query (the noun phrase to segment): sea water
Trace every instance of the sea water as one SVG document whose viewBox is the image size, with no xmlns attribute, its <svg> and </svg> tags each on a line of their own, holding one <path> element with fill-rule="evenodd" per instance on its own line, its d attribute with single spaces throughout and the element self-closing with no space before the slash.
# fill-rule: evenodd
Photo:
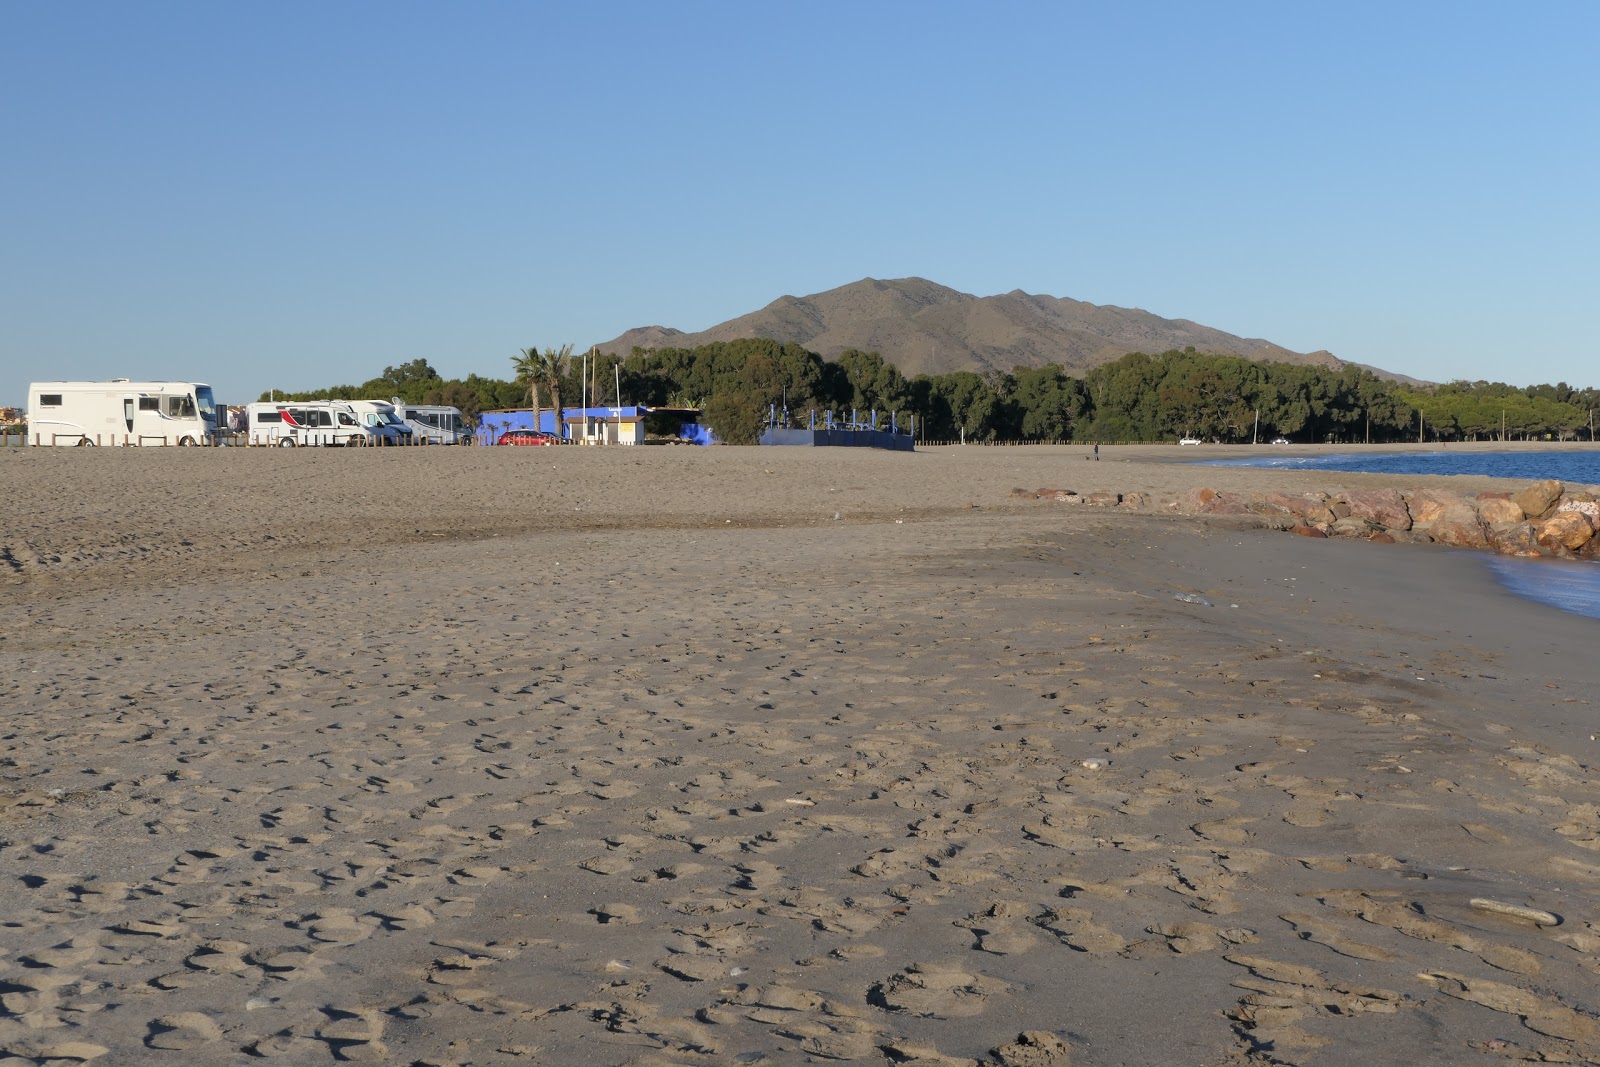
<svg viewBox="0 0 1600 1067">
<path fill-rule="evenodd" d="M 1553 479 L 1572 485 L 1600 485 L 1600 451 L 1516 452 L 1451 451 L 1447 448 L 1436 451 L 1383 454 L 1274 455 L 1202 462 L 1222 466 L 1245 466 L 1300 470 L 1328 470 L 1395 474 L 1474 475 L 1530 480 Z M 1579 615 L 1600 619 L 1600 562 L 1532 559 L 1492 556 L 1486 562 L 1499 581 L 1513 594 Z"/>
</svg>

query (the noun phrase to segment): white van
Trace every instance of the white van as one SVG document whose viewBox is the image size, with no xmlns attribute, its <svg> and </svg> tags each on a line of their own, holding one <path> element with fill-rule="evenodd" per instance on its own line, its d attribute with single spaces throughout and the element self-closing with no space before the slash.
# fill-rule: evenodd
<svg viewBox="0 0 1600 1067">
<path fill-rule="evenodd" d="M 443 444 L 471 444 L 473 434 L 459 408 L 445 405 L 408 405 L 398 398 L 393 398 L 391 402 L 398 417 L 411 428 L 416 441 Z"/>
<path fill-rule="evenodd" d="M 216 410 L 211 387 L 205 383 L 115 380 L 99 382 L 34 382 L 29 386 L 28 431 L 33 444 L 62 446 L 203 445 L 214 443 L 217 431 Z"/>
<path fill-rule="evenodd" d="M 381 440 L 376 443 L 389 444 L 412 444 L 414 431 L 397 415 L 394 405 L 385 401 L 363 400 L 343 401 L 357 414 L 363 425 L 377 432 Z"/>
<path fill-rule="evenodd" d="M 286 447 L 322 446 L 351 447 L 386 443 L 387 435 L 378 427 L 365 425 L 362 418 L 347 401 L 278 401 L 253 403 L 246 406 L 247 438 L 250 444 Z"/>
</svg>

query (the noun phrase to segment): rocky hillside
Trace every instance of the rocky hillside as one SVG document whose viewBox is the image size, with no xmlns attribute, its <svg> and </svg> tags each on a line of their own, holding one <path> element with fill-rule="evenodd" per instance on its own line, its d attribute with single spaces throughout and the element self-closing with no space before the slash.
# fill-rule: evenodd
<svg viewBox="0 0 1600 1067">
<path fill-rule="evenodd" d="M 799 344 L 829 359 L 850 348 L 877 351 L 908 376 L 966 370 L 1000 370 L 1057 363 L 1076 373 L 1134 351 L 1153 353 L 1192 346 L 1203 352 L 1240 355 L 1248 358 L 1337 367 L 1342 365 L 1330 352 L 1297 353 L 1260 339 L 1243 338 L 1187 320 L 1162 318 L 1146 311 L 1015 292 L 979 298 L 920 278 L 878 280 L 870 278 L 808 297 L 783 296 L 764 308 L 694 334 L 660 326 L 638 327 L 598 347 L 603 351 L 625 354 L 634 348 L 693 347 L 706 343 L 761 336 Z"/>
</svg>

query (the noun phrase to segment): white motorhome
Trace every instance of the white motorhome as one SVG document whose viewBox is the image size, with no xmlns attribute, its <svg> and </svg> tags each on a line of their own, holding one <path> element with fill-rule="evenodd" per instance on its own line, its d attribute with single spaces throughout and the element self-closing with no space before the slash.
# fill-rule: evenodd
<svg viewBox="0 0 1600 1067">
<path fill-rule="evenodd" d="M 386 443 L 389 436 L 381 428 L 364 424 L 361 415 L 346 401 L 278 401 L 253 403 L 246 406 L 247 438 L 250 444 L 288 447 L 311 446 L 333 446 L 352 447 Z"/>
<path fill-rule="evenodd" d="M 473 434 L 460 409 L 453 406 L 407 404 L 398 398 L 393 398 L 391 402 L 397 416 L 411 428 L 416 440 L 442 444 L 471 444 Z"/>
<path fill-rule="evenodd" d="M 364 426 L 378 431 L 384 444 L 411 444 L 413 440 L 413 431 L 397 414 L 394 405 L 386 401 L 354 400 L 345 402 L 360 418 Z"/>
<path fill-rule="evenodd" d="M 33 444 L 66 446 L 201 445 L 213 443 L 217 432 L 217 415 L 211 386 L 196 382 L 131 381 L 125 378 L 98 382 L 34 382 L 29 386 L 28 433 Z"/>
</svg>

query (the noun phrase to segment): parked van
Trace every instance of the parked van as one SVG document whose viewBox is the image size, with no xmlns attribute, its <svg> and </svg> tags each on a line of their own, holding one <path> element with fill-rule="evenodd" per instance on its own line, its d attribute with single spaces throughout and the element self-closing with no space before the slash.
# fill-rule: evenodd
<svg viewBox="0 0 1600 1067">
<path fill-rule="evenodd" d="M 415 440 L 441 444 L 471 444 L 472 434 L 461 411 L 454 406 L 438 405 L 409 405 L 394 397 L 391 402 L 398 417 L 412 429 Z"/>
<path fill-rule="evenodd" d="M 389 436 L 379 427 L 366 425 L 348 401 L 254 402 L 246 406 L 248 440 L 250 444 L 286 447 L 322 446 L 352 447 L 385 443 Z"/>
<path fill-rule="evenodd" d="M 34 382 L 29 386 L 28 435 L 34 444 L 63 446 L 128 445 L 204 445 L 213 443 L 217 433 L 216 410 L 211 387 L 205 383 L 115 380 L 99 382 Z"/>
<path fill-rule="evenodd" d="M 396 413 L 395 406 L 386 401 L 354 400 L 345 401 L 361 420 L 363 425 L 378 432 L 381 444 L 411 444 L 413 440 L 413 431 Z"/>
</svg>

